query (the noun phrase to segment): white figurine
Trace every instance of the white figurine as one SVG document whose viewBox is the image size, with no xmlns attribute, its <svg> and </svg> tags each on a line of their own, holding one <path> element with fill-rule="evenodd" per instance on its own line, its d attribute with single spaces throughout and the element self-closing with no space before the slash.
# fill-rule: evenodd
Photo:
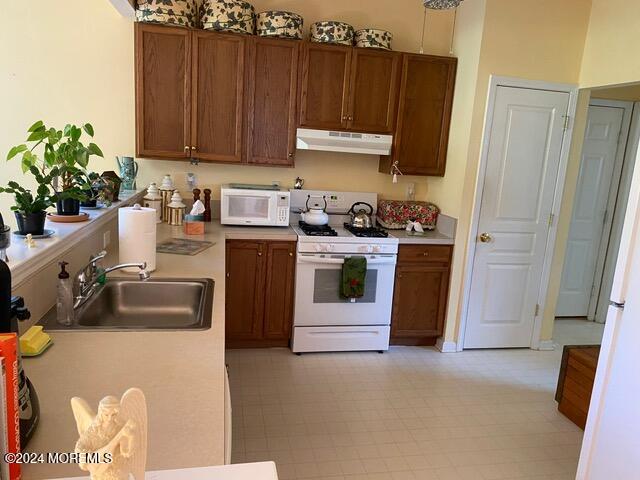
<svg viewBox="0 0 640 480">
<path fill-rule="evenodd" d="M 93 460 L 78 464 L 82 470 L 90 472 L 91 480 L 128 480 L 130 473 L 135 480 L 144 480 L 147 451 L 147 415 L 146 402 L 143 392 L 135 387 L 125 392 L 120 400 L 113 396 L 107 396 L 100 401 L 96 415 L 84 399 L 77 397 L 71 398 L 71 405 L 80 437 L 75 446 L 75 452 L 89 456 Z M 100 462 L 95 462 L 94 456 L 99 456 Z M 109 462 L 108 454 L 111 458 Z"/>
<path fill-rule="evenodd" d="M 27 234 L 24 240 L 27 247 L 28 248 L 34 248 L 36 245 L 35 241 L 33 238 L 32 234 Z"/>
</svg>

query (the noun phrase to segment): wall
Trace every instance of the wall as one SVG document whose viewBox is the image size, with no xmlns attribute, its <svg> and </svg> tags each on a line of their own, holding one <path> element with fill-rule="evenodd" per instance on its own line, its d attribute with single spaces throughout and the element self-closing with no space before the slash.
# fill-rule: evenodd
<svg viewBox="0 0 640 480">
<path fill-rule="evenodd" d="M 22 142 L 27 128 L 38 119 L 60 127 L 69 122 L 92 122 L 96 131 L 95 142 L 104 150 L 105 158 L 90 165 L 96 171 L 116 168 L 114 156 L 134 153 L 133 29 L 130 20 L 122 18 L 107 0 L 66 0 L 64 10 L 57 3 L 46 0 L 29 0 L 7 4 L 2 13 L 13 22 L 6 22 L 0 32 L 0 72 L 0 101 L 6 114 L 0 119 L 0 158 L 4 156 L 11 146 Z M 166 173 L 175 174 L 178 188 L 186 188 L 185 172 L 195 172 L 200 185 L 216 188 L 220 184 L 237 180 L 264 183 L 279 180 L 288 187 L 298 175 L 305 178 L 309 187 L 375 191 L 388 198 L 405 198 L 407 182 L 416 182 L 416 197 L 427 200 L 432 179 L 421 177 L 404 177 L 394 186 L 389 175 L 378 173 L 378 157 L 312 152 L 298 152 L 295 169 L 210 165 L 192 167 L 185 163 L 148 160 L 141 161 L 140 184 L 157 181 Z M 414 52 L 419 50 L 423 17 L 423 9 L 419 0 L 349 0 L 255 0 L 256 11 L 271 9 L 289 9 L 304 15 L 306 28 L 313 22 L 322 19 L 340 19 L 353 24 L 356 28 L 373 27 L 388 29 L 394 33 L 394 49 Z M 448 55 L 450 47 L 453 19 L 452 12 L 429 12 L 424 50 L 428 53 Z M 3 163 L 0 168 L 0 185 L 11 179 L 22 180 L 19 162 Z M 455 214 L 457 201 L 450 195 L 439 194 L 434 198 L 446 213 Z M 0 210 L 8 217 L 12 199 L 7 195 L 0 195 Z"/>
<path fill-rule="evenodd" d="M 629 101 L 640 101 L 640 84 L 634 84 L 630 85 L 611 88 L 595 89 L 591 89 L 591 97 L 593 98 L 614 100 Z"/>
<path fill-rule="evenodd" d="M 640 3 L 636 0 L 593 0 L 593 5 L 585 47 L 580 79 L 581 87 L 593 87 L 628 83 L 640 81 L 640 59 L 635 50 L 640 41 L 640 29 L 637 22 L 640 17 Z"/>
<path fill-rule="evenodd" d="M 559 2 L 552 0 L 541 0 L 534 2 L 523 0 L 486 0 L 486 7 L 475 97 L 469 136 L 469 144 L 464 175 L 450 181 L 462 182 L 462 194 L 458 215 L 459 219 L 454 258 L 448 320 L 445 333 L 445 341 L 454 342 L 458 338 L 463 297 L 466 253 L 474 199 L 489 80 L 491 75 L 519 77 L 528 79 L 577 84 L 579 80 L 582 53 L 589 17 L 591 0 L 566 0 Z M 468 6 L 466 1 L 460 11 Z M 457 28 L 456 37 L 461 33 Z"/>
</svg>

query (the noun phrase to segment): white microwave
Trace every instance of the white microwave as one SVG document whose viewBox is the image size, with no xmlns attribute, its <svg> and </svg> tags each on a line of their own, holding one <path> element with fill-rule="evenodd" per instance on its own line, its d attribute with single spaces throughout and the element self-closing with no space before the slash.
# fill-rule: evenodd
<svg viewBox="0 0 640 480">
<path fill-rule="evenodd" d="M 225 225 L 279 226 L 289 226 L 290 192 L 286 190 L 282 190 L 277 187 L 260 185 L 229 184 L 221 187 L 221 223 Z"/>
</svg>

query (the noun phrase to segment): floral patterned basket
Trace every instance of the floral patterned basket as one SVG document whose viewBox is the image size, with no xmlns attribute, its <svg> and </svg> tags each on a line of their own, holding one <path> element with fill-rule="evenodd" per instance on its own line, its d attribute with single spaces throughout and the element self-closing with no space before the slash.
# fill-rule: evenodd
<svg viewBox="0 0 640 480">
<path fill-rule="evenodd" d="M 377 216 L 377 223 L 383 227 L 389 229 L 404 229 L 408 221 L 415 221 L 420 222 L 424 229 L 429 230 L 435 229 L 439 213 L 439 208 L 432 203 L 415 201 L 381 200 L 378 203 Z"/>
<path fill-rule="evenodd" d="M 367 48 L 376 48 L 388 50 L 391 50 L 391 44 L 393 37 L 392 33 L 384 30 L 374 29 L 362 29 L 355 32 L 355 43 L 356 47 Z"/>
<path fill-rule="evenodd" d="M 257 14 L 256 19 L 256 33 L 260 36 L 267 36 L 283 38 L 303 39 L 303 17 L 295 13 L 283 11 L 266 11 Z"/>
<path fill-rule="evenodd" d="M 136 20 L 142 22 L 169 24 L 178 26 L 191 27 L 196 27 L 198 18 L 196 0 L 137 0 Z"/>
<path fill-rule="evenodd" d="M 201 24 L 203 29 L 249 34 L 253 35 L 255 31 L 255 10 L 253 5 L 243 0 L 203 0 L 200 10 L 201 16 Z"/>
<path fill-rule="evenodd" d="M 310 35 L 310 39 L 312 42 L 336 44 L 352 46 L 354 39 L 354 28 L 350 25 L 346 23 L 337 21 L 322 21 L 311 24 Z"/>
</svg>

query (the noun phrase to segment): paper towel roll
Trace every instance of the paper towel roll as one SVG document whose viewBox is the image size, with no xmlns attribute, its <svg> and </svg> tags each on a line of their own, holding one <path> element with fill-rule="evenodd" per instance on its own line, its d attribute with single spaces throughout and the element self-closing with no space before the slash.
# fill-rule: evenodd
<svg viewBox="0 0 640 480">
<path fill-rule="evenodd" d="M 148 271 L 152 271 L 156 269 L 156 211 L 152 208 L 141 207 L 137 204 L 132 207 L 123 207 L 119 209 L 118 214 L 119 238 L 119 263 L 146 262 Z M 124 269 L 128 272 L 137 272 L 138 268 Z"/>
</svg>

